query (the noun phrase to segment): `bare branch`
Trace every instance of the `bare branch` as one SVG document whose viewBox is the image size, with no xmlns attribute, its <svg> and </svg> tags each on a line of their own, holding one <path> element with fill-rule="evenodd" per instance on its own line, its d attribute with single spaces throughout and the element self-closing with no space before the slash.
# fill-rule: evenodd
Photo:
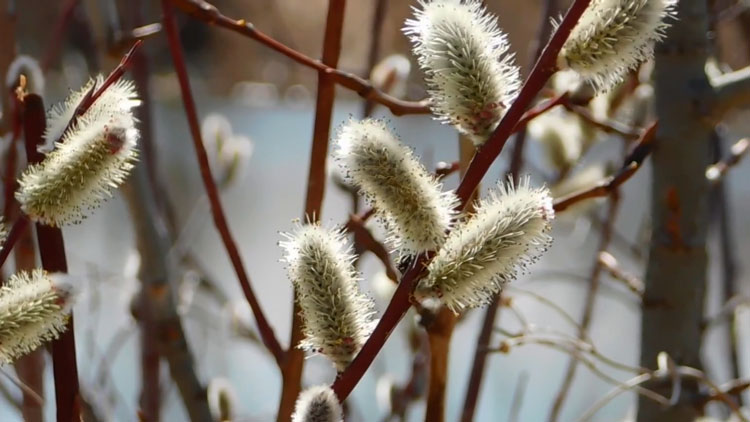
<svg viewBox="0 0 750 422">
<path fill-rule="evenodd" d="M 711 82 L 714 88 L 715 96 L 713 107 L 711 114 L 719 120 L 730 110 L 734 108 L 750 106 L 750 66 L 715 77 Z"/>
</svg>

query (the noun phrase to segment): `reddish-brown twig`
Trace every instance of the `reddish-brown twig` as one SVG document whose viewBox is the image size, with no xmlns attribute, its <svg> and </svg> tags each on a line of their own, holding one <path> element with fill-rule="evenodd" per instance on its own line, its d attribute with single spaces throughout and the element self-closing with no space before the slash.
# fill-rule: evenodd
<svg viewBox="0 0 750 422">
<path fill-rule="evenodd" d="M 65 331 L 57 340 L 52 341 L 52 357 L 58 422 L 78 421 L 80 417 L 80 399 L 76 358 L 73 314 L 72 311 Z M 24 106 L 23 119 L 27 159 L 29 163 L 37 163 L 43 160 L 43 155 L 37 151 L 37 146 L 43 143 L 44 132 L 46 128 L 45 111 L 41 97 L 34 94 L 24 96 Z M 52 273 L 58 272 L 67 273 L 67 266 L 64 243 L 61 229 L 37 223 L 36 227 L 39 250 L 43 268 Z"/>
<path fill-rule="evenodd" d="M 633 176 L 640 167 L 643 161 L 651 150 L 653 137 L 655 134 L 657 125 L 653 122 L 642 134 L 637 146 L 631 154 L 626 158 L 624 166 L 614 175 L 600 182 L 594 186 L 558 199 L 554 203 L 554 211 L 561 212 L 573 205 L 583 200 L 607 196 Z"/>
<path fill-rule="evenodd" d="M 510 108 L 489 140 L 477 153 L 471 163 L 456 193 L 461 201 L 461 209 L 467 206 L 470 198 L 488 169 L 500 152 L 530 103 L 555 71 L 557 56 L 563 44 L 591 0 L 575 0 L 545 48 L 516 100 Z M 417 281 L 422 272 L 422 266 L 430 260 L 423 254 L 404 275 L 386 310 L 373 333 L 355 359 L 334 383 L 333 388 L 339 399 L 344 400 L 362 377 L 393 330 L 410 306 L 409 296 L 414 282 Z"/>
<path fill-rule="evenodd" d="M 640 132 L 625 124 L 612 120 L 600 120 L 594 117 L 588 108 L 575 104 L 569 101 L 567 101 L 562 104 L 567 110 L 577 115 L 589 124 L 594 126 L 607 133 L 619 135 L 628 140 L 635 140 L 639 138 Z"/>
<path fill-rule="evenodd" d="M 46 73 L 52 62 L 57 57 L 60 52 L 60 46 L 61 42 L 64 38 L 64 33 L 66 28 L 70 22 L 76 7 L 81 0 L 67 0 L 62 6 L 62 12 L 55 23 L 54 27 L 50 33 L 50 37 L 48 42 L 40 64 L 42 71 Z"/>
<path fill-rule="evenodd" d="M 165 34 L 166 33 L 175 71 L 178 78 L 186 116 L 188 122 L 203 183 L 209 200 L 214 223 L 234 268 L 245 296 L 253 312 L 263 342 L 279 364 L 282 362 L 284 353 L 276 337 L 263 312 L 252 288 L 238 249 L 229 228 L 220 199 L 218 190 L 212 176 L 206 151 L 201 136 L 197 113 L 188 78 L 184 57 L 181 46 L 171 3 L 167 0 L 163 0 L 162 4 Z"/>
<path fill-rule="evenodd" d="M 25 215 L 20 215 L 14 223 L 7 237 L 0 250 L 0 268 L 3 265 L 17 241 L 20 239 L 21 235 L 28 225 L 30 221 Z"/>
<path fill-rule="evenodd" d="M 540 115 L 559 105 L 564 105 L 568 103 L 569 95 L 567 91 L 555 97 L 541 102 L 533 108 L 525 112 L 516 125 L 514 131 L 519 131 L 524 130 L 529 122 Z"/>
<path fill-rule="evenodd" d="M 358 215 L 351 215 L 346 227 L 346 229 L 354 234 L 354 242 L 359 245 L 365 250 L 372 252 L 382 263 L 385 268 L 386 274 L 392 281 L 397 282 L 400 275 L 394 266 L 389 254 L 388 250 L 383 243 L 377 240 L 364 224 L 364 222 Z"/>
<path fill-rule="evenodd" d="M 258 30 L 251 24 L 242 19 L 235 20 L 224 15 L 214 6 L 202 0 L 170 0 L 180 9 L 191 16 L 204 22 L 228 29 L 255 40 L 284 55 L 298 63 L 322 73 L 328 74 L 335 83 L 355 92 L 362 97 L 385 106 L 395 115 L 418 114 L 426 114 L 430 113 L 429 104 L 425 101 L 414 102 L 402 100 L 391 96 L 377 89 L 367 80 L 348 72 L 345 72 L 325 64 L 288 47 Z"/>
</svg>

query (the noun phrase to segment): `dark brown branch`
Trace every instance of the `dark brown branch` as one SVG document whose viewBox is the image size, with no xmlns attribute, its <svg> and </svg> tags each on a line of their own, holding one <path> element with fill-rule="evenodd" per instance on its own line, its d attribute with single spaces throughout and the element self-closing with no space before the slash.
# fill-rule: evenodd
<svg viewBox="0 0 750 422">
<path fill-rule="evenodd" d="M 629 140 L 637 140 L 640 136 L 640 132 L 625 124 L 612 120 L 599 120 L 594 117 L 589 109 L 583 106 L 568 101 L 563 104 L 567 110 L 577 115 L 592 126 L 594 126 L 607 133 L 615 134 Z"/>
<path fill-rule="evenodd" d="M 609 177 L 590 188 L 577 192 L 556 200 L 554 203 L 554 208 L 556 212 L 561 212 L 573 205 L 583 200 L 607 196 L 632 177 L 640 167 L 643 161 L 651 150 L 653 137 L 656 130 L 656 123 L 654 123 L 643 132 L 637 146 L 625 161 L 625 165 L 613 176 Z"/>
<path fill-rule="evenodd" d="M 23 232 L 28 227 L 30 220 L 24 215 L 20 215 L 14 223 L 5 241 L 0 249 L 0 268 L 4 264 L 17 241 L 21 238 Z"/>
<path fill-rule="evenodd" d="M 76 357 L 74 323 L 72 311 L 65 330 L 60 337 L 52 342 L 52 351 L 53 369 L 58 422 L 79 421 L 81 408 Z M 41 162 L 44 157 L 37 150 L 37 146 L 43 144 L 43 136 L 46 126 L 44 105 L 40 96 L 31 93 L 24 98 L 24 109 L 23 116 L 27 159 L 30 164 Z M 36 223 L 38 245 L 43 268 L 49 272 L 67 273 L 67 266 L 64 242 L 61 229 Z"/>
<path fill-rule="evenodd" d="M 376 0 L 375 5 L 375 10 L 373 14 L 372 23 L 370 33 L 370 42 L 368 56 L 367 71 L 366 78 L 370 74 L 377 63 L 380 50 L 380 43 L 381 35 L 384 24 L 388 0 Z M 370 117 L 374 109 L 375 102 L 370 99 L 365 101 L 363 108 L 363 113 L 364 117 Z"/>
<path fill-rule="evenodd" d="M 167 37 L 175 71 L 177 75 L 184 106 L 205 190 L 209 200 L 214 223 L 234 268 L 245 296 L 252 310 L 257 323 L 259 331 L 265 345 L 280 365 L 283 359 L 284 353 L 276 337 L 263 312 L 252 288 L 238 249 L 229 228 L 220 199 L 218 190 L 212 176 L 206 151 L 201 136 L 197 113 L 189 82 L 183 53 L 171 3 L 167 0 L 162 0 L 163 18 L 164 27 Z"/>
<path fill-rule="evenodd" d="M 214 6 L 202 0 L 170 0 L 180 9 L 194 18 L 210 24 L 225 28 L 255 40 L 280 53 L 300 64 L 326 74 L 337 84 L 355 92 L 362 97 L 385 106 L 395 115 L 418 114 L 430 114 L 429 106 L 426 101 L 415 102 L 402 100 L 391 96 L 377 89 L 367 80 L 348 72 L 343 71 L 327 65 L 290 48 L 258 30 L 251 24 L 242 19 L 235 20 L 224 15 Z"/>
</svg>

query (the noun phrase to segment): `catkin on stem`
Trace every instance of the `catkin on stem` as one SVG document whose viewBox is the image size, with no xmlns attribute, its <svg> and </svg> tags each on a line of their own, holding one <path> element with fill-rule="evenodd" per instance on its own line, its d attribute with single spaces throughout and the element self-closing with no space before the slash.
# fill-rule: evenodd
<svg viewBox="0 0 750 422">
<path fill-rule="evenodd" d="M 546 188 L 530 188 L 528 178 L 523 178 L 515 188 L 513 183 L 501 184 L 484 199 L 480 200 L 475 213 L 464 223 L 453 230 L 443 246 L 428 266 L 428 275 L 418 283 L 415 295 L 420 300 L 431 298 L 440 300 L 448 308 L 457 313 L 463 310 L 488 304 L 506 283 L 516 278 L 518 271 L 537 260 L 550 244 L 551 238 L 548 234 L 554 214 L 551 196 Z"/>
<path fill-rule="evenodd" d="M 664 38 L 665 29 L 669 26 L 665 19 L 675 17 L 675 6 L 678 0 L 592 0 L 588 7 L 566 41 L 558 56 L 558 68 L 563 69 L 570 68 L 591 84 L 599 92 L 606 92 L 620 82 L 628 71 L 634 69 L 641 63 L 652 58 L 654 53 L 654 43 Z"/>
<path fill-rule="evenodd" d="M 445 238 L 445 233 L 451 227 L 457 200 L 453 192 L 442 192 L 440 183 L 422 166 L 409 148 L 401 143 L 382 120 L 367 119 L 360 121 L 350 120 L 340 128 L 336 141 L 337 149 L 335 153 L 344 171 L 369 200 L 388 230 L 390 243 L 404 254 L 414 254 L 439 248 Z"/>
<path fill-rule="evenodd" d="M 55 284 L 48 274 L 39 268 L 29 273 L 22 271 L 12 276 L 5 285 L 0 288 L 0 363 L 11 363 L 19 357 L 35 349 L 43 343 L 58 337 L 65 329 L 72 299 L 72 289 L 68 286 L 59 283 Z"/>
<path fill-rule="evenodd" d="M 292 422 L 343 422 L 343 410 L 335 394 L 331 388 L 327 386 L 313 386 L 301 392 L 297 400 L 294 413 L 292 416 Z"/>
<path fill-rule="evenodd" d="M 404 31 L 410 38 L 413 44 L 413 50 L 424 73 L 432 110 L 439 121 L 453 125 L 461 132 L 471 136 L 475 145 L 482 145 L 494 130 L 516 96 L 520 85 L 519 69 L 514 64 L 514 56 L 508 52 L 509 48 L 507 37 L 499 28 L 495 17 L 488 13 L 480 0 L 420 0 L 421 9 L 415 9 L 414 18 L 406 21 Z"/>
<path fill-rule="evenodd" d="M 294 232 L 284 234 L 287 240 L 279 243 L 284 251 L 283 261 L 287 264 L 288 275 L 295 287 L 304 325 L 303 330 L 306 338 L 297 346 L 304 350 L 325 355 L 333 362 L 338 371 L 343 371 L 362 347 L 374 327 L 372 301 L 361 293 L 358 288 L 359 278 L 353 266 L 354 254 L 346 242 L 343 232 L 339 230 L 328 230 L 317 224 L 299 225 Z"/>
<path fill-rule="evenodd" d="M 60 226 L 81 221 L 90 209 L 96 208 L 101 202 L 111 196 L 111 190 L 119 186 L 128 175 L 137 157 L 136 145 L 139 135 L 131 109 L 139 104 L 132 83 L 119 81 L 108 88 L 74 124 L 66 128 L 82 98 L 94 86 L 92 81 L 80 91 L 72 94 L 63 105 L 54 107 L 49 113 L 47 130 L 45 135 L 48 142 L 61 138 L 42 162 L 28 167 L 19 180 L 19 189 L 15 195 L 25 213 L 34 221 L 51 226 Z M 101 77 L 96 80 L 96 85 L 102 82 Z"/>
</svg>

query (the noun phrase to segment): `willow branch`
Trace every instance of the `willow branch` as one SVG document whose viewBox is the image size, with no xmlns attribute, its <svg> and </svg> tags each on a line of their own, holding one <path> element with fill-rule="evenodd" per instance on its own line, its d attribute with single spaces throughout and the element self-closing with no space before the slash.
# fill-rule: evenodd
<svg viewBox="0 0 750 422">
<path fill-rule="evenodd" d="M 738 164 L 750 150 L 750 138 L 743 138 L 734 144 L 730 149 L 730 155 L 722 160 L 708 167 L 706 171 L 706 177 L 711 183 L 716 184 L 722 180 L 730 169 Z"/>
<path fill-rule="evenodd" d="M 210 206 L 214 223 L 233 266 L 244 294 L 252 310 L 257 323 L 259 331 L 265 345 L 280 365 L 283 359 L 284 353 L 276 337 L 263 312 L 252 288 L 238 249 L 230 230 L 227 222 L 217 187 L 212 176 L 206 151 L 201 136 L 197 113 L 188 78 L 184 56 L 181 46 L 172 6 L 169 0 L 162 0 L 163 22 L 175 71 L 177 75 L 186 116 L 200 169 L 203 184 L 210 202 Z"/>
<path fill-rule="evenodd" d="M 195 19 L 230 30 L 255 40 L 300 64 L 326 74 L 330 77 L 332 81 L 356 93 L 363 98 L 380 104 L 388 108 L 394 115 L 421 114 L 430 114 L 429 105 L 426 101 L 411 102 L 399 99 L 391 96 L 377 89 L 367 80 L 351 73 L 345 72 L 325 64 L 288 47 L 255 28 L 253 24 L 241 19 L 233 19 L 224 15 L 214 6 L 202 0 L 169 0 L 177 7 Z"/>
</svg>

